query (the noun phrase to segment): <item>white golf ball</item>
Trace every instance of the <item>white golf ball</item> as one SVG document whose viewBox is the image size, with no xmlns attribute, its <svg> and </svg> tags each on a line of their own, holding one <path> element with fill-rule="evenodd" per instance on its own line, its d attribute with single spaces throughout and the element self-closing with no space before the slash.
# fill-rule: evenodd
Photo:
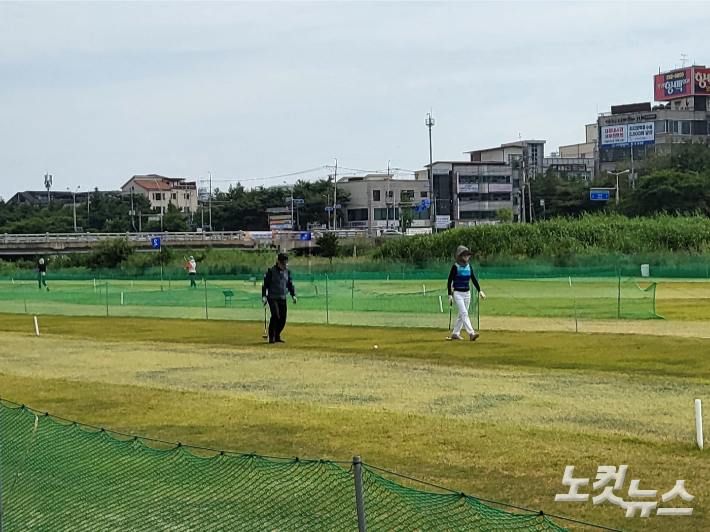
<svg viewBox="0 0 710 532">
<path fill-rule="evenodd" d="M 374 345 L 374 349 L 378 349 L 378 345 Z"/>
</svg>

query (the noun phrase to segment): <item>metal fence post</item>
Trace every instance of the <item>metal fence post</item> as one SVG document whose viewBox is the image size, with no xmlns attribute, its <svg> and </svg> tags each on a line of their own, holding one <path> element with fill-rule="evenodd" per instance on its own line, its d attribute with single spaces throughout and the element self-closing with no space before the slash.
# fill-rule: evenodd
<svg viewBox="0 0 710 532">
<path fill-rule="evenodd" d="M 208 320 L 208 307 L 207 288 L 207 281 L 203 278 L 204 291 L 205 297 L 205 312 L 206 320 Z"/>
<path fill-rule="evenodd" d="M 353 456 L 353 467 L 357 513 L 358 527 L 358 532 L 366 532 L 367 527 L 366 522 L 364 494 L 362 476 L 362 465 L 360 456 Z"/>
<path fill-rule="evenodd" d="M 620 292 L 621 284 L 620 270 L 619 272 L 618 283 L 617 309 L 617 319 L 620 319 L 621 315 L 620 309 L 621 295 L 621 290 Z"/>
<path fill-rule="evenodd" d="M 329 324 L 329 294 L 328 281 L 328 277 L 327 273 L 325 277 L 326 285 L 326 324 Z"/>
</svg>

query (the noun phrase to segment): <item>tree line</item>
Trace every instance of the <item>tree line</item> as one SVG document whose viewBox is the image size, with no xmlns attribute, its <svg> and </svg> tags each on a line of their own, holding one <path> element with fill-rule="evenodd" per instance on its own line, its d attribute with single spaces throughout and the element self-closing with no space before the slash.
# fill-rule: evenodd
<svg viewBox="0 0 710 532">
<path fill-rule="evenodd" d="M 76 224 L 84 232 L 101 232 L 118 233 L 142 231 L 147 232 L 158 232 L 162 229 L 169 232 L 190 231 L 209 223 L 209 208 L 201 204 L 196 213 L 186 218 L 172 202 L 163 214 L 161 223 L 159 209 L 151 209 L 149 199 L 141 195 L 133 195 L 134 216 L 131 216 L 131 197 L 127 195 L 113 195 L 96 190 L 89 195 L 89 201 L 76 201 Z M 215 190 L 212 200 L 212 226 L 215 231 L 264 230 L 269 228 L 268 208 L 289 206 L 292 190 L 285 188 L 261 188 L 248 189 L 238 183 L 225 191 Z M 0 202 L 0 233 L 17 234 L 42 233 L 74 233 L 74 215 L 72 202 L 67 204 L 53 199 L 49 204 L 33 205 L 28 203 Z M 328 223 L 328 212 L 325 207 L 332 204 L 334 190 L 332 179 L 323 179 L 312 182 L 298 181 L 293 187 L 293 198 L 303 200 L 295 212 L 294 220 L 299 219 L 301 228 L 305 229 L 310 224 L 324 225 Z M 337 200 L 339 204 L 346 205 L 350 194 L 339 190 Z M 342 209 L 337 214 L 338 223 L 342 225 Z"/>
<path fill-rule="evenodd" d="M 598 175 L 591 182 L 569 177 L 565 172 L 559 173 L 551 169 L 532 180 L 530 184 L 531 199 L 535 221 L 557 217 L 579 217 L 586 213 L 605 212 L 621 214 L 631 217 L 642 216 L 651 216 L 662 213 L 677 215 L 698 214 L 710 216 L 710 147 L 703 143 L 686 143 L 673 146 L 672 153 L 665 155 L 655 155 L 636 161 L 635 168 L 638 178 L 635 183 L 629 183 L 628 174 L 619 175 L 619 205 L 615 201 L 616 176 L 605 173 Z M 594 201 L 590 199 L 590 188 L 608 188 L 611 192 L 609 201 Z M 617 165 L 617 172 L 631 170 L 629 161 Z"/>
</svg>

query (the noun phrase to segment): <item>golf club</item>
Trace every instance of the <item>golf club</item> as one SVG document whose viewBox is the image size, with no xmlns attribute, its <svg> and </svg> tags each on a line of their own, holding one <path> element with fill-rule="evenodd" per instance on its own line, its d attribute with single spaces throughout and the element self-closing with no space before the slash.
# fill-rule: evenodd
<svg viewBox="0 0 710 532">
<path fill-rule="evenodd" d="M 264 306 L 264 333 L 262 336 L 263 339 L 266 339 L 268 337 L 267 328 L 267 313 L 266 306 Z"/>
<path fill-rule="evenodd" d="M 452 312 L 452 303 L 450 303 L 449 321 L 448 330 L 451 331 Z"/>
</svg>

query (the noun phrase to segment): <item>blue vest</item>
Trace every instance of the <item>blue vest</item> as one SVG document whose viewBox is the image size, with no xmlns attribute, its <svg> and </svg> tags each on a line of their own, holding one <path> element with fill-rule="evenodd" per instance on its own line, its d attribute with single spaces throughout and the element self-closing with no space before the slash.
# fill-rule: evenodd
<svg viewBox="0 0 710 532">
<path fill-rule="evenodd" d="M 456 263 L 457 272 L 456 276 L 453 282 L 453 288 L 456 290 L 469 290 L 470 288 L 469 284 L 471 277 L 471 269 L 470 265 L 463 267 Z"/>
</svg>

